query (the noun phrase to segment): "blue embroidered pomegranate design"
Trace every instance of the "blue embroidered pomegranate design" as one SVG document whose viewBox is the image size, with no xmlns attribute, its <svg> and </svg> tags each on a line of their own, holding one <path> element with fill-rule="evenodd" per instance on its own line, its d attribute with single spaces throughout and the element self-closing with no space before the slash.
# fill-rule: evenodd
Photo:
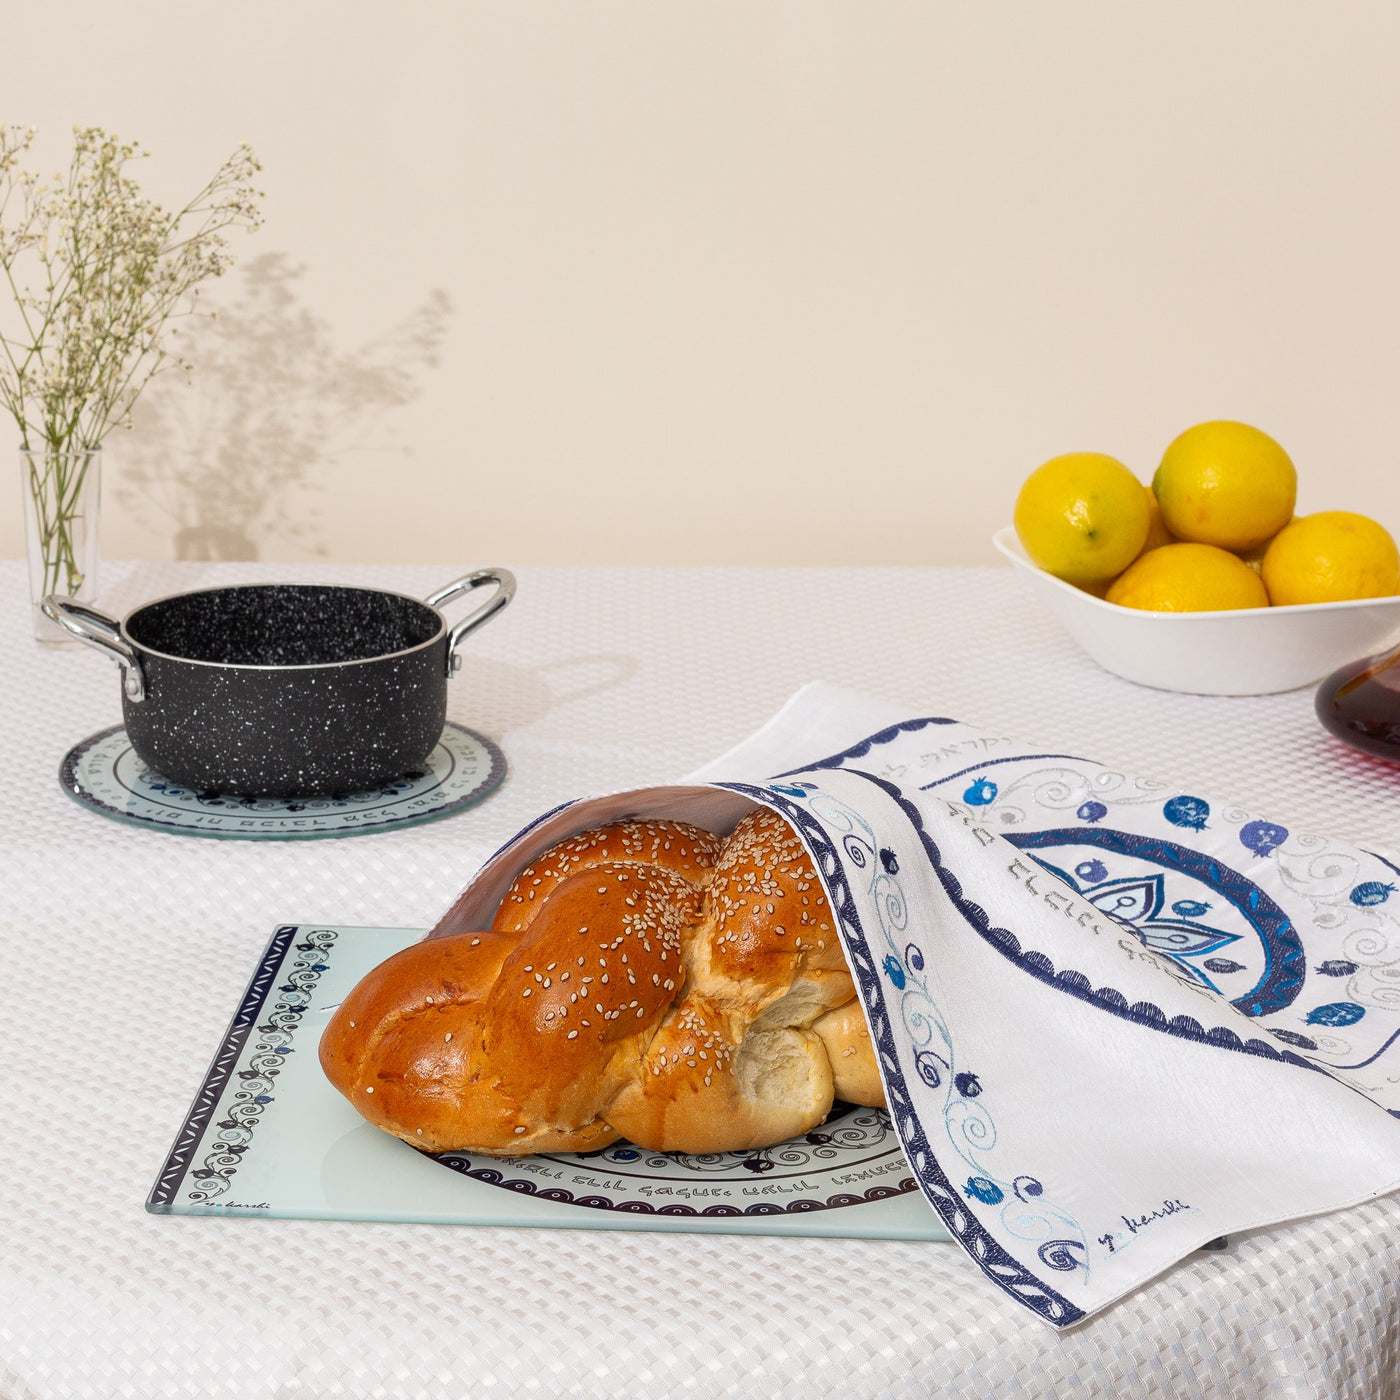
<svg viewBox="0 0 1400 1400">
<path fill-rule="evenodd" d="M 1261 1016 L 1290 1006 L 1302 988 L 1308 967 L 1293 922 L 1261 887 L 1209 855 L 1166 840 L 1106 829 L 1077 827 L 1005 834 L 1008 840 L 1159 954 L 1164 955 L 1193 980 L 1227 997 L 1248 1016 Z M 1264 833 L 1253 833 L 1257 845 L 1268 845 Z M 1063 850 L 1062 866 L 1052 856 Z"/>
</svg>

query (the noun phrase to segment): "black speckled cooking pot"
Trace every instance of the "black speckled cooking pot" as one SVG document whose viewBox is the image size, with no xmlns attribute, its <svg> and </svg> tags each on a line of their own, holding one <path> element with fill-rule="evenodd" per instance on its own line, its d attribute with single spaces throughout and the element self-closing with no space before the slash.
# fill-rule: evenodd
<svg viewBox="0 0 1400 1400">
<path fill-rule="evenodd" d="M 44 599 L 43 611 L 75 637 L 112 657 L 121 667 L 125 727 L 138 758 L 171 780 L 194 789 L 268 797 L 321 797 L 370 789 L 423 764 L 442 735 L 449 679 L 460 667 L 457 645 L 510 601 L 516 586 L 510 571 L 492 567 L 466 575 L 422 601 L 404 595 L 364 588 L 314 585 L 251 585 L 201 590 L 164 597 L 132 610 L 121 622 L 59 595 Z M 437 606 L 485 584 L 497 585 L 492 597 L 451 628 Z"/>
</svg>

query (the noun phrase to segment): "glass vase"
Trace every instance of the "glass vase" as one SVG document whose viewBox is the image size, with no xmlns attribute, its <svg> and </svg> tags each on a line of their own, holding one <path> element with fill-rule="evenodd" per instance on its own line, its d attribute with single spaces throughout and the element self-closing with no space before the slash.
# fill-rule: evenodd
<svg viewBox="0 0 1400 1400">
<path fill-rule="evenodd" d="M 38 642 L 55 645 L 71 644 L 71 637 L 42 613 L 40 605 L 48 594 L 60 594 L 88 604 L 96 600 L 98 584 L 101 448 L 75 451 L 19 450 L 33 633 Z"/>
</svg>

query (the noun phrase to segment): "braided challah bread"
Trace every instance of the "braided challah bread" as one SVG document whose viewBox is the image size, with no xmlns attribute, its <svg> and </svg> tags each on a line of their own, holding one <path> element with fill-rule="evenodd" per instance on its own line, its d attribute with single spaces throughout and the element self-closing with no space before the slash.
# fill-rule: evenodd
<svg viewBox="0 0 1400 1400">
<path fill-rule="evenodd" d="M 807 1131 L 825 1119 L 835 1097 L 870 1106 L 885 1103 L 871 1045 L 824 893 L 805 848 L 782 817 L 758 808 L 727 839 L 676 821 L 626 822 L 587 831 L 554 846 L 516 878 L 487 931 L 431 938 L 399 952 L 366 976 L 339 1007 L 323 1034 L 320 1053 L 326 1075 L 367 1120 L 419 1147 L 510 1156 L 546 1151 L 589 1151 L 624 1137 L 649 1150 L 707 1153 L 763 1147 Z"/>
</svg>

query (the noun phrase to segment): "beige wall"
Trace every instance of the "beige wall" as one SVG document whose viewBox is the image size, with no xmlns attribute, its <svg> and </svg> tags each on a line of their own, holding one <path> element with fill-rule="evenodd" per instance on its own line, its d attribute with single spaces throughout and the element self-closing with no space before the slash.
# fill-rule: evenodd
<svg viewBox="0 0 1400 1400">
<path fill-rule="evenodd" d="M 151 148 L 145 183 L 168 199 L 188 193 L 241 138 L 263 157 L 267 226 L 238 246 L 243 266 L 216 289 L 225 316 L 196 341 L 204 369 L 194 386 L 152 390 L 136 432 L 109 440 L 106 553 L 154 557 L 203 551 L 266 557 L 485 562 L 993 562 L 988 542 L 1026 472 L 1047 456 L 1081 446 L 1119 454 L 1146 477 L 1176 431 L 1205 417 L 1239 416 L 1278 436 L 1302 472 L 1301 508 L 1363 508 L 1400 531 L 1400 5 L 1373 3 L 1032 3 L 626 0 L 603 3 L 164 3 L 6 5 L 0 119 L 37 124 L 53 165 L 74 122 L 102 124 Z M 19 554 L 18 491 L 0 492 L 0 553 Z"/>
</svg>

